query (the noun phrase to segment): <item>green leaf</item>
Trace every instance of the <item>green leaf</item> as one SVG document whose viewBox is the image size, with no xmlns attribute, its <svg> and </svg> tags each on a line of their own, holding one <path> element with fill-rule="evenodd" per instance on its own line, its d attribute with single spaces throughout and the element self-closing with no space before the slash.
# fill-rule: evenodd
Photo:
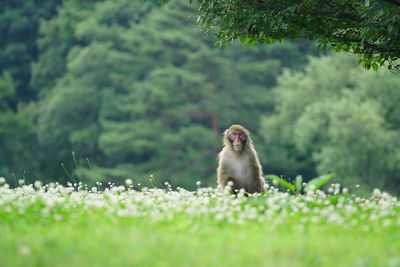
<svg viewBox="0 0 400 267">
<path fill-rule="evenodd" d="M 378 71 L 379 66 L 377 66 L 379 65 L 375 63 L 371 65 L 373 66 L 372 67 L 374 71 Z"/>
<path fill-rule="evenodd" d="M 393 29 L 393 24 L 388 24 L 388 32 L 391 33 L 392 33 Z"/>
<path fill-rule="evenodd" d="M 304 189 L 305 192 L 312 191 L 318 189 L 324 185 L 333 177 L 334 177 L 334 174 L 327 174 L 329 175 L 324 175 L 314 178 L 308 182 L 307 186 Z"/>
<path fill-rule="evenodd" d="M 287 188 L 293 192 L 297 191 L 296 190 L 295 185 L 294 185 L 279 177 L 275 175 L 271 174 L 265 176 L 266 178 L 272 180 L 272 181 L 276 181 L 278 184 L 283 186 Z"/>
</svg>

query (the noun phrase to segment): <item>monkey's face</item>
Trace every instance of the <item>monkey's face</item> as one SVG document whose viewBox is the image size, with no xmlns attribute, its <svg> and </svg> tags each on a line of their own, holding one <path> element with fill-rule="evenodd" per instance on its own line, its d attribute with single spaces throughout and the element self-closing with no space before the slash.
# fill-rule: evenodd
<svg viewBox="0 0 400 267">
<path fill-rule="evenodd" d="M 236 151 L 241 151 L 244 147 L 247 137 L 246 133 L 242 131 L 231 131 L 228 137 L 230 141 L 232 144 L 233 149 Z"/>
</svg>

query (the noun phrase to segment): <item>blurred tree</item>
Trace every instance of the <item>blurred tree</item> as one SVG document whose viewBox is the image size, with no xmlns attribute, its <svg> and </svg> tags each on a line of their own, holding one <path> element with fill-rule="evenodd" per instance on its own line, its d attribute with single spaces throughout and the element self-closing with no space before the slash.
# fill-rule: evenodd
<svg viewBox="0 0 400 267">
<path fill-rule="evenodd" d="M 41 1 L 27 0 L 3 0 L 0 6 L 0 35 L 2 40 L 0 43 L 0 73 L 7 71 L 12 75 L 16 88 L 16 93 L 13 99 L 9 100 L 15 108 L 18 101 L 28 101 L 34 99 L 36 95 L 31 89 L 29 85 L 31 73 L 31 63 L 37 59 L 38 52 L 36 42 L 38 35 L 39 22 L 44 19 L 48 19 L 55 15 L 57 7 L 63 0 L 45 0 Z"/>
<path fill-rule="evenodd" d="M 14 80 L 9 72 L 4 72 L 0 79 L 0 145 L 1 149 L 0 154 L 0 175 L 8 178 L 10 183 L 14 184 L 15 180 L 10 178 L 14 176 L 17 179 L 24 178 L 32 182 L 38 175 L 40 160 L 40 153 L 38 153 L 38 146 L 36 140 L 35 128 L 33 115 L 35 110 L 35 104 L 28 105 L 24 104 L 19 104 L 15 110 L 9 106 L 10 99 L 14 98 L 16 86 Z"/>
<path fill-rule="evenodd" d="M 86 181 L 105 180 L 121 181 L 128 177 L 142 183 L 151 174 L 161 181 L 169 181 L 177 186 L 194 187 L 196 180 L 203 180 L 213 185 L 216 165 L 216 154 L 220 147 L 220 136 L 222 129 L 233 123 L 242 123 L 254 131 L 256 141 L 260 115 L 272 111 L 272 98 L 268 87 L 275 85 L 276 76 L 282 71 L 283 66 L 298 68 L 307 62 L 305 53 L 316 53 L 311 43 L 302 42 L 250 49 L 237 45 L 225 48 L 219 48 L 212 45 L 215 40 L 194 28 L 193 7 L 182 1 L 160 7 L 151 2 L 134 2 L 126 0 L 94 2 L 88 5 L 72 0 L 67 0 L 56 18 L 43 24 L 44 37 L 40 40 L 42 54 L 34 68 L 34 85 L 41 90 L 39 121 L 39 138 L 47 156 L 47 175 L 59 177 L 61 168 L 55 168 L 61 161 L 74 170 L 75 174 Z M 81 159 L 76 167 L 71 156 L 71 150 Z M 89 158 L 92 162 L 90 168 L 84 158 Z"/>
<path fill-rule="evenodd" d="M 361 71 L 357 68 L 353 58 L 343 55 L 334 57 L 330 56 L 319 59 L 313 59 L 303 72 L 286 71 L 279 79 L 275 92 L 277 99 L 277 107 L 274 115 L 263 119 L 261 131 L 270 150 L 269 162 L 276 170 L 283 169 L 287 171 L 286 175 L 293 177 L 298 173 L 302 173 L 309 177 L 316 169 L 319 174 L 333 172 L 337 174 L 337 180 L 349 185 L 364 183 L 371 186 L 383 187 L 389 190 L 399 192 L 400 188 L 398 173 L 400 169 L 400 160 L 399 153 L 396 148 L 399 144 L 400 124 L 396 115 L 399 111 L 400 95 L 399 89 L 400 81 L 396 75 L 386 71 L 376 73 Z"/>
<path fill-rule="evenodd" d="M 11 179 L 12 184 L 15 179 L 10 177 L 27 179 L 31 182 L 39 176 L 42 162 L 42 155 L 36 138 L 36 104 L 31 102 L 36 99 L 36 92 L 30 87 L 31 71 L 31 63 L 37 59 L 38 53 L 37 47 L 38 29 L 41 20 L 50 18 L 56 14 L 56 9 L 62 0 L 43 1 L 21 0 L 10 1 L 6 0 L 0 4 L 0 34 L 1 38 L 0 49 L 0 89 L 0 175 Z"/>
<path fill-rule="evenodd" d="M 71 152 L 82 158 L 77 164 L 86 164 L 85 158 L 89 158 L 96 162 L 101 161 L 102 155 L 98 148 L 98 136 L 101 129 L 98 115 L 108 91 L 113 90 L 133 81 L 128 75 L 124 81 L 124 76 L 129 73 L 130 66 L 134 64 L 131 53 L 125 51 L 121 44 L 128 29 L 140 20 L 155 4 L 150 2 L 131 4 L 126 1 L 109 2 L 99 1 L 85 1 L 67 0 L 60 10 L 58 16 L 51 20 L 43 23 L 41 30 L 43 36 L 39 41 L 40 54 L 38 62 L 33 66 L 33 86 L 40 91 L 41 96 L 38 125 L 38 135 L 46 156 L 46 165 L 43 171 L 48 176 L 64 180 L 65 174 L 59 166 L 60 162 L 64 163 L 70 171 L 77 166 Z"/>
</svg>

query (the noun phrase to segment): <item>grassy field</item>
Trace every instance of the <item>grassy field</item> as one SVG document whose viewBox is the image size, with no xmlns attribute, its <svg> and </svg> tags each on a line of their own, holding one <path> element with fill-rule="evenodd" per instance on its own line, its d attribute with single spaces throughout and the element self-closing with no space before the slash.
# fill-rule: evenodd
<svg viewBox="0 0 400 267">
<path fill-rule="evenodd" d="M 42 186 L 38 184 L 9 189 L 8 185 L 0 185 L 0 266 L 400 266 L 400 201 L 395 197 L 376 189 L 368 198 L 358 197 L 340 189 L 338 185 L 332 185 L 325 193 L 321 191 L 297 196 L 279 192 L 272 186 L 265 194 L 256 196 L 236 196 L 219 194 L 212 188 L 200 188 L 195 192 L 189 192 L 182 189 L 143 189 L 139 191 L 120 186 L 115 186 L 105 190 L 85 189 L 78 186 L 63 187 L 59 185 Z"/>
</svg>

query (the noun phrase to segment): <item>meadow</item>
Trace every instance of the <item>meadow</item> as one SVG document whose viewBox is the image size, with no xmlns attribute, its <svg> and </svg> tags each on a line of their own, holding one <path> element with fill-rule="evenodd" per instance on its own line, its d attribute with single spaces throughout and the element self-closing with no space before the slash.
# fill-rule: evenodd
<svg viewBox="0 0 400 267">
<path fill-rule="evenodd" d="M 1 179 L 0 192 L 0 266 L 400 266 L 400 202 L 398 198 L 376 188 L 368 197 L 362 197 L 335 183 L 323 190 L 310 191 L 305 194 L 294 194 L 279 191 L 275 186 L 269 186 L 265 194 L 247 196 L 241 191 L 237 196 L 221 193 L 217 189 L 199 186 L 195 192 L 179 188 L 173 189 L 167 184 L 162 188 L 134 188 L 129 180 L 125 186 L 98 183 L 96 187 L 90 188 L 80 183 L 64 186 L 54 183 L 43 185 L 39 182 L 12 188 Z"/>
</svg>

